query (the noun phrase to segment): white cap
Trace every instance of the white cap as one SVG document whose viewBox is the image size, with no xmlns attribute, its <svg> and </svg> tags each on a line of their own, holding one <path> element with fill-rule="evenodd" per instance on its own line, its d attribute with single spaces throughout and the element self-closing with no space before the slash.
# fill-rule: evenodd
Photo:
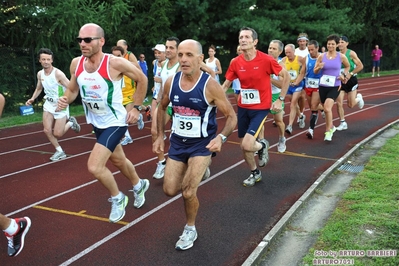
<svg viewBox="0 0 399 266">
<path fill-rule="evenodd" d="M 156 46 L 151 49 L 153 50 L 157 50 L 161 52 L 165 52 L 166 50 L 166 48 L 164 44 L 157 44 Z"/>
</svg>

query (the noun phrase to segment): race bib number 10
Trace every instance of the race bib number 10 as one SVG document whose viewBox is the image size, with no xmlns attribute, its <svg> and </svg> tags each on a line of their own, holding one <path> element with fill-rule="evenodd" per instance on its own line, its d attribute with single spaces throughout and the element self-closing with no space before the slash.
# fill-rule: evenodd
<svg viewBox="0 0 399 266">
<path fill-rule="evenodd" d="M 183 116 L 178 114 L 174 114 L 175 127 L 174 129 L 176 134 L 183 137 L 197 138 L 201 137 L 201 117 L 193 116 Z"/>
<path fill-rule="evenodd" d="M 107 114 L 106 113 L 106 105 L 102 99 L 100 98 L 88 98 L 86 97 L 82 99 L 82 100 L 86 106 L 89 111 L 96 114 L 101 115 Z"/>
<path fill-rule="evenodd" d="M 240 90 L 241 96 L 241 103 L 244 104 L 259 104 L 260 102 L 260 95 L 258 90 L 254 89 L 242 89 Z"/>
</svg>

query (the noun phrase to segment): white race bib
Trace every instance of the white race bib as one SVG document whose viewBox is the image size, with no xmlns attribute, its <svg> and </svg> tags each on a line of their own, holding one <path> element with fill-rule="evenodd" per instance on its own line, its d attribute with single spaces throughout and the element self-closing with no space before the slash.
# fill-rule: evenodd
<svg viewBox="0 0 399 266">
<path fill-rule="evenodd" d="M 296 79 L 297 77 L 297 71 L 295 70 L 289 70 L 288 72 L 290 76 L 291 80 L 292 81 Z"/>
<path fill-rule="evenodd" d="M 322 75 L 322 77 L 320 79 L 320 84 L 328 87 L 334 87 L 336 79 L 336 77 L 334 76 L 326 75 Z"/>
<path fill-rule="evenodd" d="M 319 79 L 311 78 L 307 78 L 306 80 L 306 84 L 305 87 L 308 88 L 318 88 L 319 86 Z"/>
<path fill-rule="evenodd" d="M 178 135 L 184 137 L 197 138 L 201 137 L 201 117 L 195 116 L 185 116 L 177 114 L 174 114 L 174 132 Z"/>
<path fill-rule="evenodd" d="M 106 105 L 102 99 L 100 98 L 95 98 L 86 97 L 82 98 L 83 103 L 84 103 L 89 111 L 95 114 L 102 115 L 106 114 Z"/>
<path fill-rule="evenodd" d="M 58 103 L 58 98 L 57 96 L 53 97 L 45 95 L 47 96 L 45 96 L 46 102 L 49 102 L 52 106 L 57 107 Z"/>
<path fill-rule="evenodd" d="M 240 90 L 241 96 L 241 103 L 244 104 L 258 104 L 261 102 L 260 99 L 260 95 L 258 90 L 254 89 L 242 89 Z"/>
</svg>

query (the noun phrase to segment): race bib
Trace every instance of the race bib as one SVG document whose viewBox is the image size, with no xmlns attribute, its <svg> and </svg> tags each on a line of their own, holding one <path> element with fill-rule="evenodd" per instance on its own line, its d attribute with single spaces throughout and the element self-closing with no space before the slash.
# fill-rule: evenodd
<svg viewBox="0 0 399 266">
<path fill-rule="evenodd" d="M 174 127 L 174 132 L 178 135 L 184 137 L 197 138 L 201 137 L 201 117 L 195 116 L 183 116 L 178 114 L 174 114 L 174 118 L 173 118 L 175 126 Z"/>
<path fill-rule="evenodd" d="M 334 76 L 326 75 L 322 75 L 322 77 L 320 79 L 320 84 L 328 87 L 334 87 L 336 79 L 336 77 Z"/>
<path fill-rule="evenodd" d="M 58 97 L 54 97 L 48 96 L 46 94 L 45 98 L 47 103 L 48 101 L 52 106 L 57 107 L 58 103 Z"/>
<path fill-rule="evenodd" d="M 290 76 L 291 81 L 296 79 L 297 77 L 297 71 L 295 70 L 289 70 L 288 72 Z"/>
<path fill-rule="evenodd" d="M 240 90 L 241 96 L 241 103 L 244 104 L 259 104 L 260 102 L 260 98 L 259 91 L 255 89 L 242 89 Z"/>
<path fill-rule="evenodd" d="M 84 103 L 89 111 L 95 114 L 102 115 L 106 114 L 106 105 L 102 99 L 100 98 L 95 98 L 86 97 L 82 98 L 83 103 Z"/>
<path fill-rule="evenodd" d="M 318 88 L 319 86 L 319 79 L 309 78 L 307 80 L 306 78 L 306 83 L 305 87 L 308 88 Z"/>
</svg>

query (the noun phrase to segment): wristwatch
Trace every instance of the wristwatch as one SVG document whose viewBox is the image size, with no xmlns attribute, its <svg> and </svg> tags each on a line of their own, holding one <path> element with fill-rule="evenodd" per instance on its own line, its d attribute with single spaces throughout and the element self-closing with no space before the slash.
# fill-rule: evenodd
<svg viewBox="0 0 399 266">
<path fill-rule="evenodd" d="M 139 111 L 142 111 L 142 106 L 140 105 L 134 105 L 133 108 L 135 108 Z"/>
<path fill-rule="evenodd" d="M 227 137 L 222 134 L 219 134 L 220 138 L 221 136 L 222 142 L 223 143 L 225 143 L 227 141 Z"/>
<path fill-rule="evenodd" d="M 284 102 L 285 98 L 286 97 L 279 96 L 278 98 L 280 101 Z"/>
<path fill-rule="evenodd" d="M 349 73 L 351 74 L 349 75 L 354 76 L 354 73 L 352 72 Z"/>
</svg>

